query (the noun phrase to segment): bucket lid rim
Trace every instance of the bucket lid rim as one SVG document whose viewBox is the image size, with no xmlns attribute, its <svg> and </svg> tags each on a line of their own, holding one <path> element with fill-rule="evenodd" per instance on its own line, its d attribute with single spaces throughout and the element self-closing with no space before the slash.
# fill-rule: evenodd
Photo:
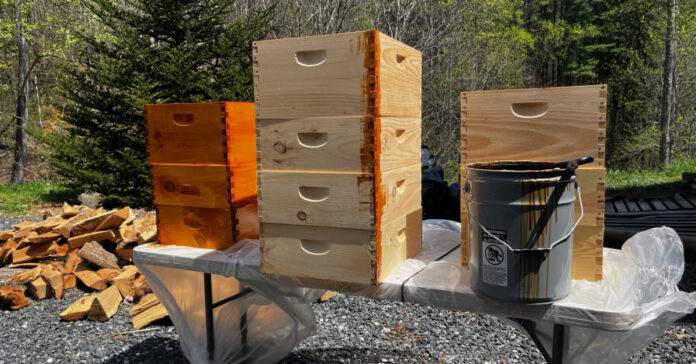
<svg viewBox="0 0 696 364">
<path fill-rule="evenodd" d="M 470 169 L 480 171 L 511 173 L 558 173 L 567 172 L 568 168 L 562 168 L 555 166 L 555 163 L 546 161 L 518 160 L 497 160 L 495 161 L 475 162 L 467 164 L 466 169 Z M 496 168 L 481 168 L 487 165 L 491 166 L 496 165 L 518 165 L 521 167 L 527 165 L 531 166 L 538 165 L 548 168 L 533 169 L 535 168 L 528 169 Z"/>
</svg>

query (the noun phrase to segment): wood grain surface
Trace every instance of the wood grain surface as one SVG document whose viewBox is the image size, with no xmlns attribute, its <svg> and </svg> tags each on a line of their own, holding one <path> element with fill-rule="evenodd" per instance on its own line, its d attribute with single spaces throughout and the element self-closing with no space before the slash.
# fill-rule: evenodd
<svg viewBox="0 0 696 364">
<path fill-rule="evenodd" d="M 223 250 L 233 245 L 235 230 L 233 217 L 231 209 L 215 209 L 192 207 L 157 205 L 158 232 L 158 243 L 169 245 L 178 245 Z"/>
<path fill-rule="evenodd" d="M 357 116 L 364 115 L 421 117 L 421 52 L 375 31 L 368 31 L 253 42 L 253 47 L 256 114 L 258 119 L 289 119 L 303 117 L 342 116 Z"/>
<path fill-rule="evenodd" d="M 327 172 L 371 172 L 376 162 L 379 170 L 384 171 L 420 162 L 420 148 L 421 138 L 419 118 L 399 117 L 379 117 L 374 119 L 367 117 L 328 117 L 324 118 L 307 118 L 272 120 L 259 120 L 259 142 L 261 170 L 306 170 Z M 378 146 L 375 146 L 374 135 L 379 135 Z M 375 147 L 381 148 L 377 153 L 372 152 Z"/>
<path fill-rule="evenodd" d="M 158 205 L 186 206 L 210 208 L 226 208 L 230 206 L 230 185 L 227 174 L 227 167 L 223 165 L 173 165 L 169 164 L 163 165 L 152 164 L 151 167 L 153 202 Z"/>
<path fill-rule="evenodd" d="M 182 104 L 171 104 L 145 105 L 145 112 L 148 159 L 149 163 L 177 163 L 226 165 L 225 130 L 225 116 L 223 103 L 184 103 Z"/>
<path fill-rule="evenodd" d="M 261 271 L 265 273 L 321 279 L 335 281 L 370 284 L 374 281 L 374 266 L 376 266 L 374 250 L 374 236 L 372 230 L 345 229 L 310 226 L 271 224 L 263 224 L 263 233 L 261 241 Z"/>
</svg>

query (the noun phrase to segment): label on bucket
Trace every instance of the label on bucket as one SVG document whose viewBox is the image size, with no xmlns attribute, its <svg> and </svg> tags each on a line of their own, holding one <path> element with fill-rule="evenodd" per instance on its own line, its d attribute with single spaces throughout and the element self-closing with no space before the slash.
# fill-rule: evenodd
<svg viewBox="0 0 696 364">
<path fill-rule="evenodd" d="M 482 232 L 482 263 L 482 279 L 483 283 L 507 287 L 508 274 L 507 253 L 507 249 L 501 244 L 484 232 Z M 500 239 L 505 241 L 508 233 L 504 230 L 499 230 L 489 229 L 490 232 Z"/>
</svg>

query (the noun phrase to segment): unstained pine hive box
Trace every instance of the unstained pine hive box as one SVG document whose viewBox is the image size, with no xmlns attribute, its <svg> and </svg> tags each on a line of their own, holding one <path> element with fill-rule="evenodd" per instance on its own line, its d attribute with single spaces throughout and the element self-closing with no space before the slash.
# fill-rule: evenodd
<svg viewBox="0 0 696 364">
<path fill-rule="evenodd" d="M 153 201 L 157 210 L 158 239 L 159 243 L 216 249 L 225 249 L 243 238 L 258 238 L 255 125 L 253 103 L 223 102 L 208 103 L 193 103 L 145 105 L 148 160 L 150 166 Z"/>
<path fill-rule="evenodd" d="M 519 160 L 562 161 L 589 155 L 594 156 L 594 162 L 580 167 L 576 172 L 577 181 L 582 193 L 584 216 L 574 233 L 572 278 L 598 282 L 602 278 L 604 215 L 606 98 L 608 93 L 606 85 L 586 86 L 480 91 L 464 92 L 461 96 L 461 172 L 463 184 L 466 179 L 466 166 L 470 163 L 497 160 Z M 462 200 L 462 264 L 467 265 L 469 260 L 467 211 Z M 574 219 L 580 218 L 579 200 L 575 202 Z"/>
<path fill-rule="evenodd" d="M 259 203 L 263 272 L 335 282 L 366 284 L 376 284 L 389 274 L 400 262 L 418 253 L 421 245 L 420 141 L 421 57 L 419 52 L 376 31 L 366 31 L 343 34 L 254 42 L 254 81 L 258 133 Z"/>
</svg>

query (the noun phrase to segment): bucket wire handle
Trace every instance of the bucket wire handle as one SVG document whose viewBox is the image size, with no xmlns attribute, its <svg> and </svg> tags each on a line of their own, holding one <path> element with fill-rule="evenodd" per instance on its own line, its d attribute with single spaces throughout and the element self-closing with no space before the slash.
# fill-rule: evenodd
<svg viewBox="0 0 696 364">
<path fill-rule="evenodd" d="M 502 240 L 490 232 L 471 214 L 469 206 L 469 200 L 465 197 L 465 206 L 467 211 L 468 217 L 473 220 L 481 227 L 483 231 L 495 240 L 500 243 L 506 246 L 510 250 L 514 252 L 529 251 L 549 251 L 557 245 L 565 240 L 572 235 L 580 223 L 584 215 L 584 210 L 582 202 L 581 190 L 576 180 L 575 183 L 576 188 L 578 197 L 578 201 L 580 204 L 580 208 L 581 214 L 575 224 L 569 232 L 561 238 L 556 241 L 548 247 L 542 248 L 522 248 L 518 249 L 514 248 L 506 242 Z M 470 190 L 466 190 L 466 194 L 470 194 Z"/>
</svg>

